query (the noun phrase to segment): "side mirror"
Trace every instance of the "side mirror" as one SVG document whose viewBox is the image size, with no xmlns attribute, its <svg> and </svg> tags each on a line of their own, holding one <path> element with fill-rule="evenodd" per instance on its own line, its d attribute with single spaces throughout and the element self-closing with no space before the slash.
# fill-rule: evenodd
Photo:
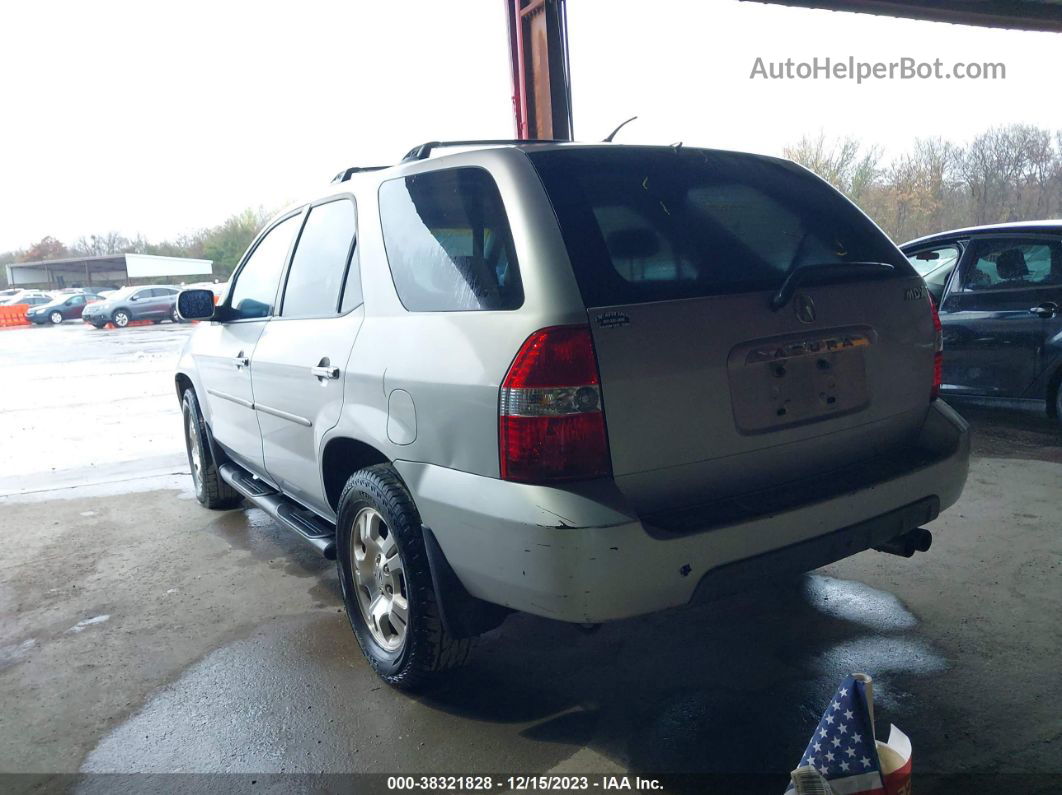
<svg viewBox="0 0 1062 795">
<path fill-rule="evenodd" d="M 176 303 L 178 315 L 184 320 L 209 320 L 213 318 L 215 313 L 214 294 L 210 289 L 188 289 L 180 291 Z"/>
</svg>

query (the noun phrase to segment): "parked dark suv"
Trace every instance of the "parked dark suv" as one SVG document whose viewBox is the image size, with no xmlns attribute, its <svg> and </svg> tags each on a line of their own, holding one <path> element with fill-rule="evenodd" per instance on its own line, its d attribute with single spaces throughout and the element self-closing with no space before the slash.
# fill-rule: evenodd
<svg viewBox="0 0 1062 795">
<path fill-rule="evenodd" d="M 151 320 L 158 323 L 168 319 L 179 323 L 176 311 L 176 300 L 180 289 L 172 286 L 141 286 L 124 288 L 86 309 L 82 317 L 98 329 L 109 323 L 122 329 L 135 320 Z"/>
<path fill-rule="evenodd" d="M 901 248 L 913 264 L 924 263 L 931 293 L 936 292 L 930 278 L 939 283 L 939 314 L 945 337 L 941 394 L 1028 404 L 1062 418 L 1062 240 L 1062 219 L 976 227 L 937 234 L 907 243 Z M 953 266 L 943 274 L 939 273 L 949 262 Z M 927 267 L 939 262 L 939 268 Z"/>
</svg>

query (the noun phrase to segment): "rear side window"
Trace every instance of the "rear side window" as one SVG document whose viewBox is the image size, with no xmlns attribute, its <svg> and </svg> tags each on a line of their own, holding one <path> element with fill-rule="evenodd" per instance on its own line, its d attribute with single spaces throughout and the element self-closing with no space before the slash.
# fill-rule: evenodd
<svg viewBox="0 0 1062 795">
<path fill-rule="evenodd" d="M 970 256 L 964 268 L 963 289 L 967 291 L 1006 290 L 1062 285 L 1062 243 L 1054 241 L 1007 238 L 974 241 L 971 246 Z"/>
<path fill-rule="evenodd" d="M 354 243 L 356 218 L 354 203 L 347 198 L 311 207 L 296 247 L 287 279 L 281 315 L 285 317 L 308 317 L 338 314 L 341 294 Z"/>
<path fill-rule="evenodd" d="M 294 234 L 301 216 L 295 214 L 273 227 L 258 244 L 237 276 L 231 292 L 230 304 L 237 318 L 265 318 L 272 314 L 280 278 Z"/>
<path fill-rule="evenodd" d="M 884 234 L 832 188 L 796 166 L 760 157 L 725 152 L 626 148 L 609 150 L 577 149 L 529 153 L 554 207 L 586 306 L 602 306 L 690 298 L 725 293 L 776 289 L 791 270 L 810 265 L 851 262 L 888 262 L 908 277 L 915 272 Z"/>
<path fill-rule="evenodd" d="M 510 310 L 523 305 L 523 293 L 508 221 L 496 184 L 485 170 L 477 168 L 458 168 L 425 173 L 382 183 L 379 192 L 380 214 L 387 256 L 396 290 L 403 305 L 411 311 Z"/>
</svg>

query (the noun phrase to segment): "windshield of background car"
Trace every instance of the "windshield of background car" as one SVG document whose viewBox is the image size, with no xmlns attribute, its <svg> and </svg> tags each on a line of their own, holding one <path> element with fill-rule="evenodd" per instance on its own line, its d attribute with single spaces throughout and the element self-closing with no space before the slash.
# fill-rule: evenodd
<svg viewBox="0 0 1062 795">
<path fill-rule="evenodd" d="M 937 271 L 942 271 L 946 275 L 956 263 L 960 253 L 957 246 L 951 245 L 919 252 L 908 257 L 910 264 L 920 276 L 925 277 Z"/>
<path fill-rule="evenodd" d="M 728 293 L 777 289 L 790 271 L 803 266 L 833 263 L 882 262 L 892 264 L 902 276 L 914 275 L 904 256 L 878 228 L 840 194 L 805 170 L 787 162 L 738 153 L 691 149 L 562 149 L 529 153 L 554 207 L 586 306 L 604 306 L 690 298 Z"/>
<path fill-rule="evenodd" d="M 140 288 L 134 287 L 126 287 L 118 290 L 103 298 L 103 300 L 110 301 L 124 299 Z"/>
</svg>

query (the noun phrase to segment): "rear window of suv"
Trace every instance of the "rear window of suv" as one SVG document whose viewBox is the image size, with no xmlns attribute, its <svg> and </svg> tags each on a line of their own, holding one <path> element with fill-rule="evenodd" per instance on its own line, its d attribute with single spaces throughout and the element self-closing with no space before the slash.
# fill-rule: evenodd
<svg viewBox="0 0 1062 795">
<path fill-rule="evenodd" d="M 904 275 L 914 275 L 910 265 L 882 232 L 840 194 L 810 174 L 784 161 L 737 153 L 700 150 L 623 148 L 554 150 L 529 153 L 553 204 L 585 304 L 592 307 L 692 298 L 727 293 L 777 289 L 790 270 L 809 265 L 852 262 L 887 262 Z"/>
<path fill-rule="evenodd" d="M 396 290 L 403 305 L 411 311 L 509 310 L 519 308 L 523 302 L 523 292 L 508 221 L 496 184 L 486 170 L 472 167 L 440 170 L 384 182 L 379 189 L 380 215 L 386 252 Z"/>
</svg>

